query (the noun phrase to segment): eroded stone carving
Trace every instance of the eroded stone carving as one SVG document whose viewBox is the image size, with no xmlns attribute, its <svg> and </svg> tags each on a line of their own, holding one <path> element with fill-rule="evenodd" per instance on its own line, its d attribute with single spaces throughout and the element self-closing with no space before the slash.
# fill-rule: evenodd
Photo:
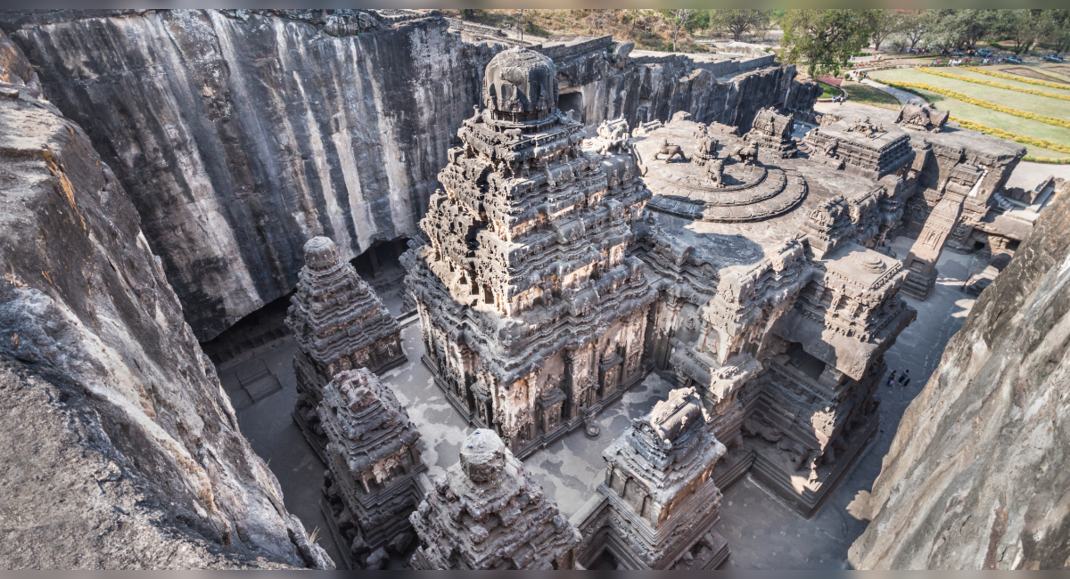
<svg viewBox="0 0 1070 579">
<path fill-rule="evenodd" d="M 421 226 L 428 240 L 416 239 L 402 260 L 409 272 L 407 280 L 417 303 L 427 354 L 425 360 L 448 399 L 470 422 L 494 429 L 521 458 L 583 424 L 584 410 L 597 411 L 643 377 L 648 369 L 642 358 L 648 306 L 656 298 L 639 260 L 627 254 L 633 239 L 630 224 L 637 218 L 650 194 L 639 178 L 636 159 L 622 142 L 619 155 L 595 142 L 581 146 L 582 127 L 561 114 L 549 97 L 557 91 L 552 61 L 537 53 L 516 48 L 499 54 L 488 66 L 486 91 L 489 107 L 465 122 L 458 132 L 463 146 L 450 150 L 450 162 L 439 176 L 445 190 L 435 194 Z"/>
<path fill-rule="evenodd" d="M 601 540 L 622 569 L 715 569 L 728 558 L 728 543 L 712 528 L 718 521 L 722 495 L 712 477 L 714 466 L 727 450 L 716 438 L 695 388 L 671 390 L 667 400 L 659 401 L 646 416 L 633 420 L 632 425 L 603 452 L 606 468 L 605 480 L 597 489 L 604 503 L 593 510 L 582 530 L 584 537 L 600 536 L 602 529 L 614 538 Z M 585 554 L 592 559 L 599 551 L 588 548 Z"/>
<path fill-rule="evenodd" d="M 949 118 L 949 111 L 942 111 L 923 101 L 914 101 L 904 105 L 894 122 L 905 128 L 933 132 L 941 132 Z"/>
<path fill-rule="evenodd" d="M 326 474 L 325 493 L 328 514 L 334 517 L 332 531 L 339 534 L 342 544 L 350 545 L 350 568 L 374 567 L 386 560 L 379 556 L 369 559 L 380 548 L 395 554 L 403 553 L 413 538 L 408 517 L 423 497 L 415 477 L 426 468 L 415 445 L 421 436 L 390 388 L 382 384 L 377 376 L 365 368 L 340 372 L 322 391 L 322 399 L 317 411 L 328 440 L 326 453 L 329 469 Z"/>
<path fill-rule="evenodd" d="M 547 495 L 497 435 L 489 429 L 478 429 L 462 443 L 459 463 L 450 468 L 444 480 L 435 481 L 433 490 L 409 518 L 422 543 L 412 558 L 412 567 L 419 570 L 573 569 L 574 548 L 580 541 L 579 533 L 559 511 L 553 499 Z"/>
<path fill-rule="evenodd" d="M 286 325 L 293 333 L 299 348 L 293 360 L 299 394 L 294 413 L 295 420 L 316 452 L 326 461 L 324 451 L 327 441 L 315 410 L 322 398 L 321 390 L 338 372 L 358 368 L 367 368 L 380 374 L 401 364 L 406 360 L 400 341 L 400 326 L 371 289 L 360 277 L 349 263 L 341 260 L 334 242 L 325 237 L 313 237 L 304 246 L 305 260 L 286 320 Z"/>
</svg>

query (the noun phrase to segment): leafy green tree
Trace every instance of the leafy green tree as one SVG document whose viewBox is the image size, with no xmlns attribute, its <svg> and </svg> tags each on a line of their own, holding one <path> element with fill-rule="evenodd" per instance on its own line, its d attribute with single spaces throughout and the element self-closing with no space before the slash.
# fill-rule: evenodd
<svg viewBox="0 0 1070 579">
<path fill-rule="evenodd" d="M 756 9 L 716 9 L 710 11 L 710 23 L 713 28 L 731 35 L 734 41 L 740 41 L 744 35 L 749 32 L 758 33 L 767 30 L 771 20 L 770 10 Z"/>
<path fill-rule="evenodd" d="M 1049 35 L 1054 24 L 1048 11 L 1039 9 L 1019 9 L 1015 10 L 999 10 L 998 30 L 1014 43 L 1013 51 L 1017 56 L 1029 51 L 1043 38 Z"/>
<path fill-rule="evenodd" d="M 707 29 L 710 27 L 710 10 L 701 9 L 699 10 L 695 10 L 694 16 L 685 24 L 684 29 L 693 34 L 695 31 Z"/>
<path fill-rule="evenodd" d="M 1055 9 L 1046 11 L 1051 15 L 1052 24 L 1049 33 L 1044 40 L 1049 44 L 1056 53 L 1063 53 L 1070 50 L 1070 9 Z"/>
<path fill-rule="evenodd" d="M 900 28 L 900 32 L 905 39 L 909 42 L 909 49 L 913 50 L 929 31 L 930 17 L 926 14 L 927 10 L 904 10 L 899 12 Z"/>
<path fill-rule="evenodd" d="M 882 43 L 891 35 L 899 31 L 902 25 L 900 18 L 895 10 L 886 9 L 882 10 L 873 10 L 873 31 L 870 38 L 875 51 L 879 51 Z"/>
<path fill-rule="evenodd" d="M 869 44 L 869 39 L 873 33 L 875 16 L 873 10 L 845 9 L 822 10 L 818 9 L 789 10 L 782 18 L 784 58 L 788 63 L 805 63 L 807 72 L 812 76 L 827 73 L 838 74 L 847 64 L 851 56 Z"/>
</svg>

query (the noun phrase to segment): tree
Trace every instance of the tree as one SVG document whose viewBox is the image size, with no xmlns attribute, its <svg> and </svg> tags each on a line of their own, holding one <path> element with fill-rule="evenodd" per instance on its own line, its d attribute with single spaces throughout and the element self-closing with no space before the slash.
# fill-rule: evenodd
<svg viewBox="0 0 1070 579">
<path fill-rule="evenodd" d="M 917 45 L 926 35 L 929 30 L 930 19 L 925 10 L 904 10 L 899 13 L 900 25 L 900 31 L 903 36 L 909 43 L 909 49 L 913 50 Z"/>
<path fill-rule="evenodd" d="M 847 64 L 851 56 L 868 44 L 874 28 L 874 15 L 872 10 L 835 9 L 831 10 L 805 9 L 788 11 L 782 18 L 784 58 L 789 63 L 806 63 L 807 71 L 812 77 L 824 73 L 838 74 L 841 68 Z"/>
<path fill-rule="evenodd" d="M 1033 48 L 1039 40 L 1050 34 L 1053 24 L 1047 11 L 1039 9 L 1018 9 L 1014 10 L 1000 10 L 998 30 L 1009 38 L 1014 44 L 1013 52 L 1017 55 L 1027 52 Z"/>
<path fill-rule="evenodd" d="M 1052 25 L 1050 31 L 1045 40 L 1052 48 L 1057 53 L 1062 54 L 1070 49 L 1070 9 L 1056 9 L 1054 10 L 1048 10 L 1051 16 Z"/>
<path fill-rule="evenodd" d="M 744 35 L 750 32 L 763 32 L 768 28 L 771 17 L 770 11 L 759 9 L 716 9 L 710 11 L 710 22 L 712 27 L 731 35 L 734 41 L 740 41 Z"/>
<path fill-rule="evenodd" d="M 1000 11 L 987 9 L 950 9 L 938 11 L 941 13 L 940 26 L 951 33 L 952 49 L 963 50 L 972 49 L 977 42 L 997 31 L 1000 23 Z"/>
<path fill-rule="evenodd" d="M 695 15 L 696 11 L 692 9 L 667 9 L 663 11 L 672 31 L 673 52 L 677 52 L 677 44 L 679 33 Z"/>
<path fill-rule="evenodd" d="M 870 38 L 875 51 L 879 51 L 881 45 L 888 36 L 898 32 L 901 26 L 901 22 L 895 10 L 885 9 L 887 10 L 873 10 L 873 31 Z"/>
</svg>

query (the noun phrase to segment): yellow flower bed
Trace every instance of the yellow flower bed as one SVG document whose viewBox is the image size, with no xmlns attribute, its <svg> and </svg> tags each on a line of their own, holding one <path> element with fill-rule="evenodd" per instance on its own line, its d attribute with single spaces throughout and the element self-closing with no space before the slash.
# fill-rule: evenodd
<svg viewBox="0 0 1070 579">
<path fill-rule="evenodd" d="M 1064 95 L 1049 93 L 1037 90 L 1026 89 L 1005 84 L 964 77 L 940 71 L 926 67 L 916 67 L 915 70 L 942 77 L 1003 89 L 1045 97 L 1063 100 L 1070 101 L 1070 95 Z"/>
<path fill-rule="evenodd" d="M 938 94 L 973 105 L 1008 114 L 1060 127 L 1070 128 L 1070 121 L 1049 117 L 998 105 L 994 103 L 973 98 L 961 93 L 921 83 L 890 81 L 881 81 L 888 85 L 906 90 L 924 90 Z"/>
<path fill-rule="evenodd" d="M 1070 146 L 1064 145 L 1046 140 L 1033 138 L 1020 135 L 963 119 L 951 118 L 964 128 L 974 130 L 1019 143 L 1047 149 L 1063 153 L 1070 154 Z"/>
<path fill-rule="evenodd" d="M 983 74 L 1024 83 L 1061 89 L 1070 89 L 1070 85 L 1066 85 L 1031 79 L 980 69 L 975 67 L 963 66 L 964 69 Z"/>
</svg>

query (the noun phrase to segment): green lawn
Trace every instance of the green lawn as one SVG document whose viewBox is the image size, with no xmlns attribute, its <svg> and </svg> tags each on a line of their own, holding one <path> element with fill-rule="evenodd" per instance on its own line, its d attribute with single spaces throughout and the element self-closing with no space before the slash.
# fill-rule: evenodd
<svg viewBox="0 0 1070 579">
<path fill-rule="evenodd" d="M 841 94 L 840 90 L 836 87 L 827 83 L 814 80 L 822 89 L 822 93 L 819 98 L 833 98 L 838 96 Z"/>
<path fill-rule="evenodd" d="M 1044 86 L 1030 84 L 982 74 L 967 70 L 960 67 L 941 67 L 934 69 L 944 73 L 953 74 L 968 79 L 999 83 L 1017 87 L 1028 90 L 1034 90 L 1056 94 L 1070 96 L 1070 84 L 1064 89 L 1060 89 Z M 984 70 L 989 70 L 1003 74 L 1007 74 L 993 67 L 978 67 Z M 935 83 L 929 82 L 931 85 L 937 86 Z M 1046 71 L 1047 75 L 1052 73 Z M 931 77 L 935 75 L 927 75 Z"/>
<path fill-rule="evenodd" d="M 849 96 L 849 102 L 853 102 L 883 108 L 894 110 L 900 110 L 900 104 L 896 98 L 884 91 L 874 87 L 860 83 L 845 81 L 842 86 L 847 92 Z"/>
<path fill-rule="evenodd" d="M 959 118 L 1025 136 L 1070 145 L 1070 129 L 1062 128 L 968 104 L 927 91 L 917 91 L 940 109 L 950 111 L 953 118 Z M 1070 158 L 1070 155 L 1046 149 L 1026 145 L 1029 155 L 1046 158 Z M 878 73 L 871 75 L 875 78 Z"/>
<path fill-rule="evenodd" d="M 962 80 L 952 79 L 909 69 L 897 69 L 873 72 L 870 76 L 875 79 L 905 82 L 922 83 L 961 93 L 971 97 L 1007 107 L 1051 117 L 1070 120 L 1070 102 L 1058 99 L 1021 93 L 1013 90 L 996 88 Z M 1039 90 L 1048 90 L 1047 87 L 1033 87 Z M 993 77 L 993 81 L 998 82 L 1002 80 Z"/>
</svg>

